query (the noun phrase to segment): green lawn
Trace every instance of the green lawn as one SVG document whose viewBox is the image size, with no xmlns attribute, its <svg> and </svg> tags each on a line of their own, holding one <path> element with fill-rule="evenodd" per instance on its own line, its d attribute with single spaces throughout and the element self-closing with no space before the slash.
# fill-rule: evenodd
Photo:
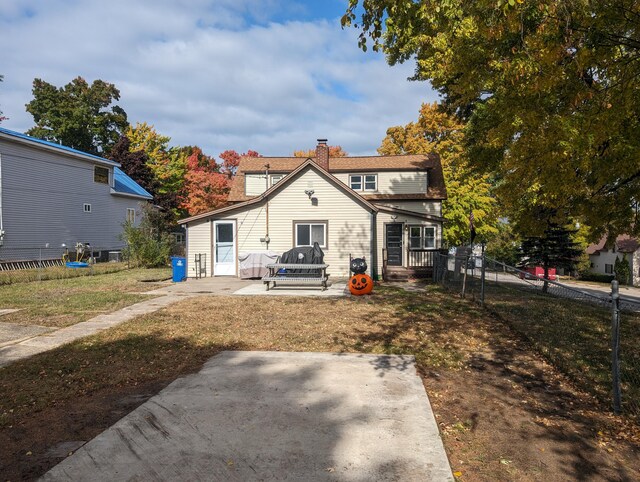
<svg viewBox="0 0 640 482">
<path fill-rule="evenodd" d="M 111 312 L 145 299 L 150 296 L 141 294 L 158 286 L 155 282 L 169 278 L 171 274 L 168 268 L 159 269 L 140 269 L 122 270 L 112 273 L 63 279 L 55 279 L 37 282 L 18 283 L 0 286 L 0 308 L 18 308 L 20 311 L 0 317 L 0 322 L 24 324 L 34 324 L 51 327 L 64 327 L 86 320 L 103 313 Z"/>
</svg>

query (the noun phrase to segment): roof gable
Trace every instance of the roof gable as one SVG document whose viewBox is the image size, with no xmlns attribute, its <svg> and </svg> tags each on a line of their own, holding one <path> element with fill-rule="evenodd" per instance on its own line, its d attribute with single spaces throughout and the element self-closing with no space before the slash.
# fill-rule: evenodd
<svg viewBox="0 0 640 482">
<path fill-rule="evenodd" d="M 329 173 L 399 171 L 429 171 L 429 185 L 428 192 L 420 195 L 429 199 L 441 200 L 447 198 L 445 183 L 439 156 L 433 153 L 428 155 L 367 156 L 357 157 L 331 157 L 329 161 Z M 287 174 L 295 170 L 308 160 L 315 161 L 315 157 L 308 158 L 294 157 L 241 157 L 239 164 L 228 198 L 230 202 L 246 201 L 254 197 L 247 196 L 245 190 L 245 174 L 264 174 L 267 169 L 266 164 L 270 174 Z"/>
<path fill-rule="evenodd" d="M 369 202 L 361 196 L 314 162 L 311 158 L 307 158 L 292 172 L 281 181 L 277 183 L 260 195 L 246 201 L 235 204 L 180 220 L 178 223 L 182 224 L 219 214 L 257 204 L 270 197 L 276 195 L 309 169 L 313 169 L 317 172 L 329 182 L 342 191 L 364 206 L 372 212 L 377 212 L 378 208 Z"/>
</svg>

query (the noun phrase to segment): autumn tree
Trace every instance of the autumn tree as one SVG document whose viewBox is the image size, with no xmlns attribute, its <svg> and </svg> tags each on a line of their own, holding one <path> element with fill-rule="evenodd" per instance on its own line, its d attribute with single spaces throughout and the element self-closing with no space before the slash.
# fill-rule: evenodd
<svg viewBox="0 0 640 482">
<path fill-rule="evenodd" d="M 329 157 L 348 157 L 348 152 L 344 151 L 342 147 L 338 145 L 334 146 L 329 146 Z M 315 147 L 314 149 L 293 151 L 294 157 L 302 157 L 307 158 L 316 156 L 316 152 Z"/>
<path fill-rule="evenodd" d="M 421 0 L 351 0 L 342 21 L 344 26 L 354 25 L 361 30 L 359 43 L 362 48 L 372 44 L 375 50 L 383 50 L 390 65 L 416 60 L 415 80 L 428 80 L 441 95 L 446 108 L 466 121 L 466 149 L 471 163 L 496 177 L 497 193 L 526 234 L 541 235 L 547 225 L 536 222 L 534 206 L 554 213 L 552 222 L 561 225 L 577 218 L 593 227 L 592 238 L 601 234 L 640 233 L 638 202 L 640 190 L 640 99 L 636 80 L 640 75 L 640 4 L 623 0 L 593 2 L 566 0 L 476 0 Z"/>
<path fill-rule="evenodd" d="M 411 122 L 405 126 L 398 126 L 389 128 L 378 152 L 383 155 L 439 153 L 441 159 L 448 197 L 443 203 L 442 208 L 445 220 L 443 236 L 448 245 L 457 246 L 467 243 L 469 239 L 469 214 L 473 211 L 478 238 L 486 240 L 497 233 L 496 201 L 491 194 L 491 185 L 487 175 L 475 173 L 470 169 L 468 160 L 464 151 L 464 138 L 463 125 L 453 116 L 448 114 L 435 103 L 422 105 L 417 123 Z"/>
<path fill-rule="evenodd" d="M 184 192 L 181 202 L 181 207 L 185 209 L 190 215 L 198 214 L 224 206 L 227 200 L 229 185 L 229 180 L 227 176 L 220 172 L 220 167 L 216 162 L 215 158 L 205 155 L 199 147 L 190 147 L 191 151 L 186 160 L 186 168 Z"/>
<path fill-rule="evenodd" d="M 118 141 L 128 125 L 126 112 L 119 106 L 111 104 L 120 99 L 120 92 L 113 84 L 97 79 L 90 85 L 81 77 L 77 77 L 60 89 L 40 79 L 35 79 L 33 83 L 33 100 L 26 105 L 26 110 L 33 116 L 36 126 L 28 130 L 26 134 L 97 155 L 106 155 Z"/>
<path fill-rule="evenodd" d="M 238 154 L 235 150 L 226 150 L 219 155 L 223 162 L 219 170 L 224 174 L 230 179 L 234 177 L 241 157 L 262 157 L 258 152 L 252 150 L 248 150 L 247 152 L 242 154 Z"/>
<path fill-rule="evenodd" d="M 147 164 L 148 159 L 146 153 L 142 150 L 131 151 L 130 146 L 130 140 L 124 134 L 114 146 L 108 158 L 120 164 L 122 170 L 144 189 L 152 195 L 155 195 L 159 187 L 159 183 L 156 179 L 154 174 Z"/>
</svg>

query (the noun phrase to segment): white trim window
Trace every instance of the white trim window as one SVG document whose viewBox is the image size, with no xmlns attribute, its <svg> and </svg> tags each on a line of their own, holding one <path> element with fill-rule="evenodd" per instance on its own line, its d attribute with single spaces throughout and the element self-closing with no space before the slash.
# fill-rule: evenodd
<svg viewBox="0 0 640 482">
<path fill-rule="evenodd" d="M 614 265 L 612 264 L 605 264 L 605 274 L 613 274 L 614 272 Z"/>
<path fill-rule="evenodd" d="M 411 225 L 409 228 L 409 249 L 430 249 L 436 247 L 436 226 L 429 226 Z"/>
<path fill-rule="evenodd" d="M 273 186 L 283 179 L 286 175 L 287 174 L 273 174 L 271 175 L 270 176 L 270 185 Z"/>
<path fill-rule="evenodd" d="M 136 213 L 134 208 L 127 208 L 126 218 L 127 222 L 132 223 L 130 224 L 135 224 L 136 217 Z"/>
<path fill-rule="evenodd" d="M 349 185 L 352 190 L 357 191 L 377 191 L 377 174 L 354 174 L 349 176 Z"/>
<path fill-rule="evenodd" d="M 90 213 L 92 212 L 92 208 L 91 204 L 87 203 L 84 203 L 83 206 L 83 212 L 86 213 Z"/>
<path fill-rule="evenodd" d="M 106 167 L 102 166 L 94 166 L 94 182 L 104 184 L 110 184 L 110 169 Z"/>
<path fill-rule="evenodd" d="M 295 247 L 313 246 L 316 241 L 321 248 L 326 248 L 327 242 L 327 222 L 294 222 Z"/>
</svg>

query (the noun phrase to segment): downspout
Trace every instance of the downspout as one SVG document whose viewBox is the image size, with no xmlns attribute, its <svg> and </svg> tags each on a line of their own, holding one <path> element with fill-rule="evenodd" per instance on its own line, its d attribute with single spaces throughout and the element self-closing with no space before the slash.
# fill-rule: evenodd
<svg viewBox="0 0 640 482">
<path fill-rule="evenodd" d="M 378 281 L 377 266 L 377 215 L 376 211 L 372 211 L 371 214 L 371 271 L 371 275 L 374 281 Z"/>
<path fill-rule="evenodd" d="M 268 251 L 270 239 L 269 234 L 269 200 L 268 195 L 265 199 L 265 204 L 266 226 L 266 232 L 264 238 L 266 245 Z M 269 190 L 269 169 L 270 165 L 266 163 L 265 168 L 266 187 L 265 191 Z"/>
</svg>

